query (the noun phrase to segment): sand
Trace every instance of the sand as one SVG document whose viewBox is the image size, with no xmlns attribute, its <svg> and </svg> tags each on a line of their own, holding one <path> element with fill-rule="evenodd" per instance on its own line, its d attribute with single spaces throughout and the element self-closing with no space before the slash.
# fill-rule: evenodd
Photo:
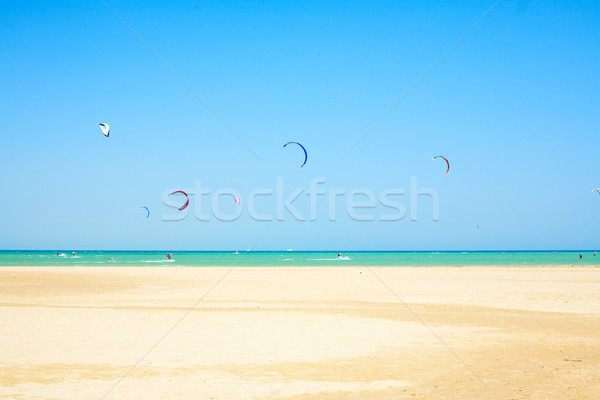
<svg viewBox="0 0 600 400">
<path fill-rule="evenodd" d="M 177 268 L 1 267 L 0 276 L 0 399 L 374 399 L 597 399 L 600 393 L 600 267 L 453 267 L 311 268 L 307 267 L 251 268 Z"/>
</svg>

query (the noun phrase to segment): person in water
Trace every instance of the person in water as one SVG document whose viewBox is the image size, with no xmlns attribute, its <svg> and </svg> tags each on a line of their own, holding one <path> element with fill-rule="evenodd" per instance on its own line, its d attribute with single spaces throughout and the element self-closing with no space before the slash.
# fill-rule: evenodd
<svg viewBox="0 0 600 400">
<path fill-rule="evenodd" d="M 171 260 L 171 254 L 169 253 L 167 253 L 167 256 L 168 260 Z"/>
<path fill-rule="evenodd" d="M 582 259 L 582 255 L 580 252 L 579 257 L 581 259 Z"/>
<path fill-rule="evenodd" d="M 338 258 L 341 258 L 342 257 L 342 253 L 340 251 L 338 254 Z"/>
</svg>

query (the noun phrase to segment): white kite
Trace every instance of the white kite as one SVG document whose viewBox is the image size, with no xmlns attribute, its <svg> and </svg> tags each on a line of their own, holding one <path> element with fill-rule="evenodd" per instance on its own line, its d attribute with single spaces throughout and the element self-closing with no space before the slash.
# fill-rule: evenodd
<svg viewBox="0 0 600 400">
<path fill-rule="evenodd" d="M 110 127 L 108 123 L 100 123 L 99 125 L 101 130 L 105 137 L 109 137 L 110 131 Z"/>
</svg>

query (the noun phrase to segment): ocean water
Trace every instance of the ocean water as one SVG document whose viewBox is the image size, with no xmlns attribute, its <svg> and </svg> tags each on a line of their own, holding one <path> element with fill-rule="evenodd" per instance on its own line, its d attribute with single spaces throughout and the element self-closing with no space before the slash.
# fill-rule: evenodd
<svg viewBox="0 0 600 400">
<path fill-rule="evenodd" d="M 354 252 L 344 252 L 340 258 L 335 251 L 238 251 L 185 251 L 173 252 L 171 261 L 166 257 L 167 251 L 77 251 L 74 256 L 72 250 L 60 251 L 0 251 L 0 266 L 84 266 L 97 267 L 114 265 L 135 267 L 144 266 L 175 266 L 198 267 L 223 266 L 397 266 L 493 266 L 512 265 L 516 266 L 539 265 L 557 266 L 562 265 L 600 265 L 600 252 L 596 257 L 593 251 L 460 251 L 378 252 L 374 251 Z M 583 258 L 578 258 L 581 253 Z"/>
</svg>

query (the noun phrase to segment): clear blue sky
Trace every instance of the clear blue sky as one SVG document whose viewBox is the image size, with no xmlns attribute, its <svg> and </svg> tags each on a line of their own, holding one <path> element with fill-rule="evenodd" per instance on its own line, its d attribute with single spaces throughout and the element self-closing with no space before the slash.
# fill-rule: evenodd
<svg viewBox="0 0 600 400">
<path fill-rule="evenodd" d="M 341 157 L 491 6 L 494 1 L 373 1 L 233 2 L 108 0 L 107 4 L 250 146 L 257 158 L 151 53 L 101 1 L 0 2 L 0 97 L 1 144 L 0 249 L 347 249 L 592 249 L 600 247 L 600 196 L 590 190 L 600 186 L 600 114 L 599 110 L 600 8 L 598 1 L 501 1 L 345 158 Z M 285 198 L 296 188 L 308 189 L 313 178 L 325 177 L 324 190 L 367 188 L 377 195 L 388 188 L 403 188 L 406 194 L 392 198 L 406 206 L 407 214 L 400 222 L 378 221 L 378 217 L 395 211 L 381 205 L 356 212 L 375 215 L 375 222 L 356 221 L 345 215 L 344 196 L 338 198 L 337 221 L 328 221 L 328 196 L 318 197 L 316 221 L 297 222 L 286 210 L 283 221 L 253 221 L 247 214 L 247 197 L 253 189 L 276 188 L 278 176 L 284 180 Z M 197 199 L 191 195 L 189 216 L 181 222 L 163 221 L 161 216 L 178 214 L 161 201 L 166 190 L 191 189 L 197 180 L 212 191 L 231 187 L 241 192 L 243 216 L 231 222 L 197 220 L 192 213 Z M 418 221 L 410 220 L 410 177 L 416 177 L 419 188 L 433 188 L 439 195 L 439 221 L 432 221 L 431 199 L 420 196 Z M 276 195 L 256 199 L 256 211 L 277 217 Z M 281 146 L 288 141 L 301 141 L 309 152 L 308 163 L 301 169 L 301 149 Z M 293 205 L 309 218 L 309 197 L 303 194 Z M 430 159 L 439 153 L 450 159 L 451 171 L 445 176 L 443 161 Z M 111 138 L 103 138 L 97 123 L 111 123 Z M 232 198 L 221 198 L 222 212 L 235 211 Z M 148 221 L 139 206 L 148 206 L 152 212 Z"/>
</svg>

